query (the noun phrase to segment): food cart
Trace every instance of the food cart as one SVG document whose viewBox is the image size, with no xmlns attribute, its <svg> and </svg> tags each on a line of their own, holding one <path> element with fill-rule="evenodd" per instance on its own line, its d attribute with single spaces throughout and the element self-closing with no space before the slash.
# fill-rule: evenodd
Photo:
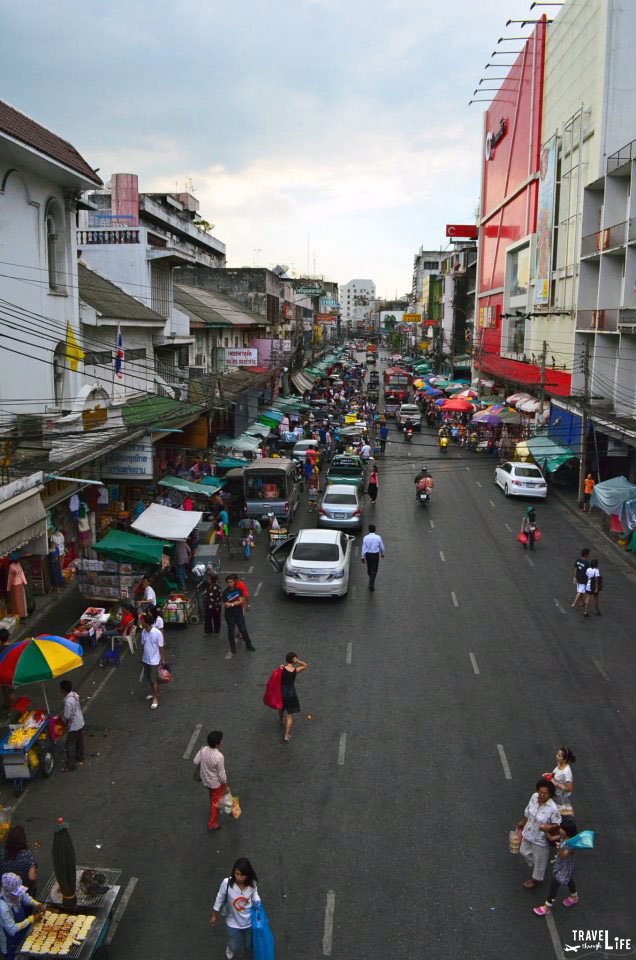
<svg viewBox="0 0 636 960">
<path fill-rule="evenodd" d="M 10 725 L 7 733 L 0 741 L 0 758 L 5 779 L 12 782 L 14 794 L 18 796 L 22 791 L 25 783 L 41 773 L 47 779 L 53 772 L 55 765 L 54 741 L 62 734 L 59 723 L 43 710 L 27 710 L 21 715 L 19 723 Z"/>
</svg>

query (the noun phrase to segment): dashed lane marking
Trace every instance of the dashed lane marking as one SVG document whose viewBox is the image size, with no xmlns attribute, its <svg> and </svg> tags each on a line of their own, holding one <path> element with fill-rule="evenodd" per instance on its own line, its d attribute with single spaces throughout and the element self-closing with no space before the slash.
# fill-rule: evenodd
<svg viewBox="0 0 636 960">
<path fill-rule="evenodd" d="M 526 559 L 529 564 L 533 567 L 535 566 L 534 561 L 528 556 L 526 556 Z"/>
<path fill-rule="evenodd" d="M 494 509 L 495 507 L 495 503 L 490 499 L 489 498 L 489 502 L 492 508 Z"/>
<path fill-rule="evenodd" d="M 469 655 L 475 675 L 479 675 L 480 671 L 475 657 L 474 653 L 470 652 Z"/>
<path fill-rule="evenodd" d="M 508 762 L 506 756 L 503 745 L 497 743 L 497 747 L 502 765 L 504 773 L 505 778 L 512 781 L 512 776 Z"/>
<path fill-rule="evenodd" d="M 481 488 L 482 486 L 481 482 L 477 481 L 475 481 L 477 486 Z"/>
<path fill-rule="evenodd" d="M 346 654 L 346 663 L 347 665 L 351 665 L 352 661 L 352 641 L 349 641 L 347 645 Z"/>
<path fill-rule="evenodd" d="M 453 604 L 456 609 L 459 605 L 459 603 L 456 594 L 453 590 L 451 594 Z"/>
<path fill-rule="evenodd" d="M 339 740 L 338 761 L 338 766 L 343 766 L 345 761 L 346 743 L 347 735 L 346 733 L 342 733 Z"/>
<path fill-rule="evenodd" d="M 262 580 L 261 582 L 259 582 L 255 589 L 254 594 L 255 597 L 258 597 L 259 594 L 263 584 Z"/>
<path fill-rule="evenodd" d="M 506 529 L 510 532 L 512 533 L 513 532 L 512 529 L 508 523 L 506 521 L 505 525 Z"/>
<path fill-rule="evenodd" d="M 248 575 L 250 575 L 253 573 L 254 567 L 253 565 L 249 567 L 248 571 Z"/>
<path fill-rule="evenodd" d="M 429 521 L 430 523 L 431 530 L 436 528 L 433 520 L 432 519 Z"/>
<path fill-rule="evenodd" d="M 439 551 L 440 558 L 442 562 L 445 562 L 445 556 L 443 551 Z"/>
<path fill-rule="evenodd" d="M 327 957 L 331 956 L 333 939 L 334 916 L 335 908 L 335 902 L 336 896 L 334 891 L 328 891 L 326 901 L 322 952 L 323 956 Z"/>
<path fill-rule="evenodd" d="M 562 960 L 564 955 L 561 941 L 554 918 L 551 914 L 547 914 L 545 917 L 546 922 L 557 960 Z"/>
<path fill-rule="evenodd" d="M 182 754 L 182 759 L 189 760 L 192 754 L 195 745 L 199 737 L 202 728 L 202 724 L 200 723 L 195 726 L 192 736 L 189 741 L 185 751 L 183 755 Z"/>
<path fill-rule="evenodd" d="M 605 681 L 609 682 L 611 679 L 609 675 L 603 666 L 600 661 L 595 659 L 593 662 L 597 670 L 601 676 Z"/>
</svg>

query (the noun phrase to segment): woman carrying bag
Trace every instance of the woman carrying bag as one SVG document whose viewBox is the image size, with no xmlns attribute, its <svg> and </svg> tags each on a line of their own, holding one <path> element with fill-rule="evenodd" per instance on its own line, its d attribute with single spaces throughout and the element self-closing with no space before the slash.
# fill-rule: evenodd
<svg viewBox="0 0 636 960">
<path fill-rule="evenodd" d="M 218 804 L 224 795 L 229 791 L 224 762 L 224 757 L 219 748 L 223 739 L 223 731 L 211 731 L 207 737 L 207 746 L 202 747 L 197 753 L 193 761 L 196 768 L 193 779 L 200 781 L 209 790 L 210 806 L 208 825 L 208 831 L 214 831 L 221 828 L 218 822 Z"/>
<path fill-rule="evenodd" d="M 218 921 L 219 914 L 225 918 L 227 939 L 226 954 L 227 960 L 240 957 L 254 958 L 252 931 L 255 910 L 261 904 L 257 888 L 258 879 L 253 868 L 248 859 L 240 857 L 233 866 L 231 875 L 221 882 L 210 919 L 210 924 L 214 928 Z"/>
</svg>

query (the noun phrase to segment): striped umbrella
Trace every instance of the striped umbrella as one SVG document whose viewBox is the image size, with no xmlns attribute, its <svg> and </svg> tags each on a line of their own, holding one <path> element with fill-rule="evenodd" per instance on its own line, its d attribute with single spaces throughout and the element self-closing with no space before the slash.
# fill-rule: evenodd
<svg viewBox="0 0 636 960">
<path fill-rule="evenodd" d="M 0 654 L 0 685 L 17 686 L 58 677 L 82 665 L 83 650 L 81 646 L 64 638 L 50 635 L 41 635 L 34 638 L 26 638 L 9 645 Z"/>
</svg>

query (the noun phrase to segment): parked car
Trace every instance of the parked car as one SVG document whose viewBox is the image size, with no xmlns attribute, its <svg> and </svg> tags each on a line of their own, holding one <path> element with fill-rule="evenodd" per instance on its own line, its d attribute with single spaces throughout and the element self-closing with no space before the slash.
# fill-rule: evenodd
<svg viewBox="0 0 636 960">
<path fill-rule="evenodd" d="M 364 488 L 365 474 L 365 467 L 362 458 L 356 455 L 344 454 L 339 454 L 334 456 L 329 467 L 326 480 L 328 484 L 351 485 L 360 488 Z"/>
<path fill-rule="evenodd" d="M 358 530 L 362 527 L 363 511 L 363 494 L 357 487 L 350 485 L 328 484 L 318 510 L 318 526 L 326 528 L 353 529 Z"/>
<path fill-rule="evenodd" d="M 522 496 L 542 498 L 547 497 L 547 483 L 543 474 L 539 467 L 532 463 L 516 462 L 506 462 L 495 468 L 494 481 L 503 491 L 506 496 Z"/>
<path fill-rule="evenodd" d="M 283 590 L 288 595 L 316 597 L 331 596 L 345 596 L 348 590 L 352 552 L 353 536 L 337 530 L 313 529 L 302 529 L 296 536 L 290 537 L 282 541 L 270 551 L 268 558 L 273 567 L 283 575 Z"/>
<path fill-rule="evenodd" d="M 403 426 L 409 421 L 411 422 L 415 430 L 420 430 L 422 425 L 422 417 L 420 409 L 416 404 L 404 403 L 400 407 L 396 417 L 397 423 L 399 427 Z"/>
</svg>

